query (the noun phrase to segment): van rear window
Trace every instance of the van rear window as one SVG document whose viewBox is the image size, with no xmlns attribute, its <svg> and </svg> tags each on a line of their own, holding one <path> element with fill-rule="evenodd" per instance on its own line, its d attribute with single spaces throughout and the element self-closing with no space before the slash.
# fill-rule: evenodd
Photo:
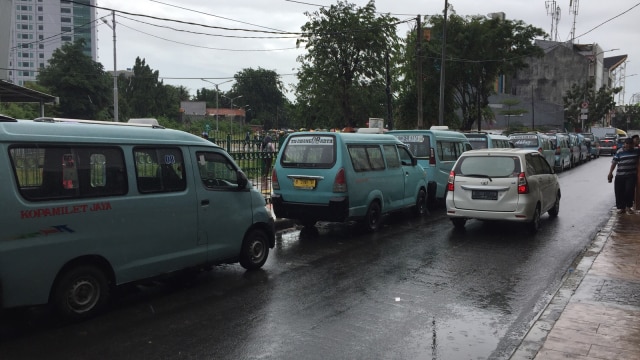
<svg viewBox="0 0 640 360">
<path fill-rule="evenodd" d="M 538 147 L 538 137 L 535 135 L 511 135 L 510 138 L 515 147 L 520 148 Z"/>
<path fill-rule="evenodd" d="M 392 134 L 402 142 L 407 145 L 412 154 L 417 158 L 429 158 L 431 145 L 429 136 L 412 134 L 414 135 Z"/>
<path fill-rule="evenodd" d="M 281 158 L 281 164 L 283 167 L 314 168 L 331 168 L 335 162 L 336 153 L 335 138 L 327 135 L 317 136 L 306 135 L 304 136 L 291 136 L 284 149 Z"/>
</svg>

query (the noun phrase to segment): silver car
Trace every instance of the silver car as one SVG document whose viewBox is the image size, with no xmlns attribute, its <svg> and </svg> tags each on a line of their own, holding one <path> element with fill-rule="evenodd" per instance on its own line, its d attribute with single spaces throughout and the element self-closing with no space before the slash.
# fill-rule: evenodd
<svg viewBox="0 0 640 360">
<path fill-rule="evenodd" d="M 559 211 L 561 192 L 557 176 L 550 165 L 538 151 L 523 149 L 483 149 L 464 152 L 457 161 L 450 174 L 448 182 L 446 201 L 447 214 L 456 228 L 464 228 L 467 219 L 515 221 L 526 223 L 532 232 L 537 232 L 540 226 L 540 216 L 546 212 L 551 217 L 556 217 Z"/>
</svg>

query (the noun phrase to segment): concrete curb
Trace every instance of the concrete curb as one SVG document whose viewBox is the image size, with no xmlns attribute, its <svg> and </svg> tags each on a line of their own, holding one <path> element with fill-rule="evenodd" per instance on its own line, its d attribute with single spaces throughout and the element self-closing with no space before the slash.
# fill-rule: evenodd
<svg viewBox="0 0 640 360">
<path fill-rule="evenodd" d="M 527 360 L 535 358 L 538 352 L 542 347 L 549 333 L 569 302 L 571 298 L 593 264 L 598 255 L 611 235 L 613 226 L 617 220 L 616 216 L 612 215 L 605 226 L 599 231 L 595 238 L 588 247 L 573 263 L 563 278 L 558 289 L 548 302 L 533 320 L 529 330 L 520 344 L 508 359 L 515 360 Z"/>
</svg>

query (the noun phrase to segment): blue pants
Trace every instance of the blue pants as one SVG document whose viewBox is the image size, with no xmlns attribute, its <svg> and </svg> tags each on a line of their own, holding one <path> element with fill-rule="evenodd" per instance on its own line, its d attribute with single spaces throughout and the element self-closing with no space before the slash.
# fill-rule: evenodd
<svg viewBox="0 0 640 360">
<path fill-rule="evenodd" d="M 619 209 L 632 208 L 635 196 L 635 192 L 637 177 L 634 173 L 634 175 L 616 175 L 614 182 L 614 188 L 616 203 L 616 208 Z"/>
</svg>

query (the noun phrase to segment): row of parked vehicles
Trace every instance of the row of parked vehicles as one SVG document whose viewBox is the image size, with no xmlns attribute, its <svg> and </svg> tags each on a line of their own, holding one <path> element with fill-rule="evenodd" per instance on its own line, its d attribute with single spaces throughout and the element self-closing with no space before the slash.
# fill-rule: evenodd
<svg viewBox="0 0 640 360">
<path fill-rule="evenodd" d="M 455 227 L 463 227 L 468 217 L 489 220 L 510 220 L 532 223 L 531 228 L 537 230 L 541 214 L 549 211 L 557 216 L 560 197 L 559 188 L 554 170 L 556 152 L 549 135 L 537 133 L 524 133 L 507 136 L 482 132 L 463 133 L 455 131 L 434 129 L 430 130 L 398 130 L 380 134 L 355 134 L 324 132 L 306 132 L 294 133 L 287 138 L 277 157 L 272 175 L 273 191 L 271 200 L 276 217 L 297 220 L 301 225 L 312 226 L 318 221 L 341 222 L 354 220 L 363 223 L 369 231 L 378 230 L 383 214 L 410 208 L 417 215 L 421 215 L 438 203 L 445 203 Z M 589 155 L 577 152 L 578 156 L 573 162 L 569 157 L 566 161 L 572 166 L 585 161 Z M 459 166 L 460 158 L 484 152 L 484 158 L 474 158 Z M 469 178 L 457 189 L 456 174 L 463 174 Z M 473 184 L 470 178 L 480 179 L 479 184 Z M 462 203 L 463 209 L 449 211 Z M 556 134 L 555 141 L 564 139 L 562 135 Z M 456 197 L 466 193 L 466 201 Z"/>
<path fill-rule="evenodd" d="M 546 133 L 531 132 L 527 133 L 516 133 L 509 136 L 515 147 L 522 148 L 536 148 L 554 168 L 557 173 L 577 166 L 599 156 L 599 139 L 592 134 L 588 133 Z"/>
</svg>

